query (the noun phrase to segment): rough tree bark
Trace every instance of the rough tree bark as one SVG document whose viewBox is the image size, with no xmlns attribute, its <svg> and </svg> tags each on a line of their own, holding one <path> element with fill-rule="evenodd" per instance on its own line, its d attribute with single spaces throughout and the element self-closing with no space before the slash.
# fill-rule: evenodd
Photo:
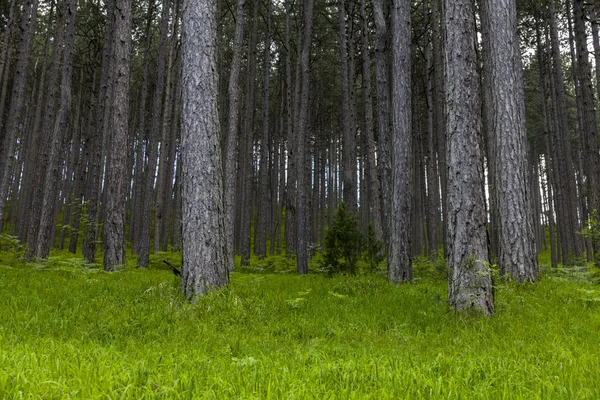
<svg viewBox="0 0 600 400">
<path fill-rule="evenodd" d="M 110 125 L 110 164 L 107 169 L 106 182 L 106 202 L 104 208 L 103 246 L 104 254 L 104 268 L 107 272 L 124 268 L 125 260 L 125 229 L 127 184 L 126 180 L 127 156 L 127 138 L 128 134 L 130 59 L 132 37 L 131 32 L 132 19 L 131 0 L 116 0 L 114 16 L 115 24 L 113 51 L 113 92 L 111 104 L 112 109 Z"/>
<path fill-rule="evenodd" d="M 61 85 L 60 106 L 53 129 L 48 157 L 48 167 L 46 171 L 43 189 L 43 197 L 39 230 L 37 237 L 37 247 L 35 253 L 36 258 L 47 258 L 51 247 L 51 231 L 55 228 L 54 207 L 58 191 L 62 163 L 59 157 L 63 147 L 64 137 L 66 133 L 70 117 L 72 102 L 71 89 L 73 62 L 73 52 L 75 36 L 75 25 L 77 6 L 77 0 L 69 0 L 65 8 L 67 26 L 63 58 L 63 67 Z"/>
<path fill-rule="evenodd" d="M 447 254 L 449 269 L 449 303 L 456 311 L 473 310 L 488 315 L 494 313 L 494 299 L 491 274 L 487 267 L 489 259 L 487 237 L 481 141 L 479 134 L 481 130 L 481 107 L 476 61 L 475 38 L 475 21 L 472 2 L 468 0 L 444 0 L 443 17 L 445 32 L 445 63 L 447 115 L 446 119 L 448 138 L 447 148 L 448 182 L 447 203 L 448 201 Z"/>
<path fill-rule="evenodd" d="M 234 257 L 235 251 L 234 247 L 235 213 L 235 190 L 237 166 L 236 161 L 238 154 L 239 118 L 240 109 L 239 86 L 240 74 L 243 49 L 244 27 L 245 23 L 244 12 L 244 8 L 245 0 L 237 0 L 236 15 L 236 21 L 233 48 L 228 87 L 229 111 L 227 133 L 227 139 L 224 170 L 225 172 L 225 187 L 224 192 L 225 200 L 225 225 L 227 244 L 228 266 L 229 270 L 233 272 L 234 266 Z"/>
<path fill-rule="evenodd" d="M 216 0 L 186 0 L 183 7 L 182 52 L 182 98 L 183 102 L 181 150 L 182 158 L 182 205 L 183 235 L 182 274 L 183 292 L 188 299 L 192 300 L 197 296 L 226 285 L 229 281 L 224 220 L 223 185 L 219 121 L 217 104 L 216 31 Z"/>
<path fill-rule="evenodd" d="M 491 134 L 494 150 L 494 163 L 491 167 L 495 170 L 495 203 L 498 208 L 498 260 L 501 275 L 508 274 L 518 282 L 537 281 L 538 270 L 533 223 L 533 214 L 530 187 L 527 134 L 525 128 L 525 109 L 521 57 L 517 32 L 516 0 L 484 0 L 482 4 L 482 20 L 488 33 L 489 43 L 489 53 L 483 63 L 489 63 L 489 73 L 486 77 L 490 85 L 490 101 L 486 110 L 490 123 Z"/>
<path fill-rule="evenodd" d="M 394 133 L 393 137 L 392 178 L 393 185 L 392 194 L 392 218 L 390 236 L 390 249 L 388 271 L 388 278 L 391 282 L 398 283 L 408 282 L 412 280 L 412 256 L 411 219 L 413 187 L 413 151 L 411 94 L 412 90 L 411 45 L 411 2 L 407 0 L 399 0 L 394 3 L 393 10 L 392 53 L 393 57 L 392 102 L 392 116 Z"/>
</svg>

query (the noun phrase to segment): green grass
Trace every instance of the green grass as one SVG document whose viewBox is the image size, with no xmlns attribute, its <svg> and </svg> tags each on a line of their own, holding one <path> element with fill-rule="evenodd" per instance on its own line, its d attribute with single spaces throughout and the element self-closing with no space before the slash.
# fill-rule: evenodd
<svg viewBox="0 0 600 400">
<path fill-rule="evenodd" d="M 500 284 L 496 289 L 497 313 L 492 319 L 453 314 L 446 305 L 446 282 L 418 270 L 415 283 L 396 287 L 377 275 L 326 277 L 316 274 L 300 277 L 293 274 L 235 272 L 230 286 L 189 305 L 180 294 L 179 281 L 155 259 L 149 270 L 128 269 L 109 274 L 57 253 L 49 264 L 22 264 L 11 255 L 0 253 L 0 398 L 99 399 L 421 399 L 600 399 L 600 287 L 591 282 L 588 268 L 545 270 L 537 285 Z"/>
</svg>

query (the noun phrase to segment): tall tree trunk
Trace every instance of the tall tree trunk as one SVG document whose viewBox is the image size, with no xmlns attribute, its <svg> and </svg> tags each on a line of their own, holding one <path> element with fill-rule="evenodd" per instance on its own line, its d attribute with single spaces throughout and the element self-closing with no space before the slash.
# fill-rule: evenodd
<svg viewBox="0 0 600 400">
<path fill-rule="evenodd" d="M 401 0 L 394 3 L 393 12 L 392 51 L 393 59 L 392 100 L 393 140 L 392 175 L 393 179 L 392 204 L 392 217 L 388 269 L 388 279 L 395 284 L 412 281 L 411 232 L 411 223 L 413 184 L 413 151 L 411 90 L 412 92 L 411 43 L 411 3 L 407 0 Z"/>
<path fill-rule="evenodd" d="M 235 250 L 234 246 L 235 230 L 235 192 L 238 151 L 240 102 L 239 84 L 241 65 L 243 50 L 244 28 L 245 23 L 244 12 L 244 7 L 246 0 L 237 0 L 236 13 L 236 21 L 233 48 L 233 54 L 231 62 L 228 90 L 229 108 L 227 133 L 225 151 L 225 187 L 224 191 L 225 201 L 225 227 L 227 243 L 228 267 L 229 271 L 234 271 L 234 258 Z"/>
<path fill-rule="evenodd" d="M 350 53 L 354 53 L 354 48 L 348 46 L 348 36 L 352 35 L 352 31 L 348 32 L 346 10 L 346 0 L 338 0 L 339 34 L 339 46 L 341 66 L 342 112 L 343 142 L 343 199 L 348 211 L 356 216 L 357 204 L 356 137 L 356 133 L 353 126 L 352 115 L 353 99 L 351 93 L 351 88 L 354 84 L 354 76 L 350 69 L 349 61 Z"/>
<path fill-rule="evenodd" d="M 239 177 L 241 181 L 240 206 L 238 210 L 240 216 L 239 239 L 240 237 L 239 250 L 242 261 L 242 265 L 248 265 L 250 258 L 251 223 L 254 204 L 252 200 L 252 192 L 254 181 L 253 154 L 254 138 L 255 106 L 256 67 L 257 55 L 258 16 L 259 0 L 253 0 L 253 12 L 252 27 L 250 35 L 247 73 L 245 114 L 244 119 L 244 136 L 242 142 L 240 158 L 240 170 Z"/>
<path fill-rule="evenodd" d="M 302 51 L 300 55 L 300 72 L 301 80 L 297 83 L 301 85 L 301 90 L 298 131 L 298 191 L 297 224 L 298 228 L 297 245 L 297 268 L 298 274 L 304 274 L 308 273 L 308 265 L 309 257 L 308 246 L 309 228 L 308 224 L 309 220 L 309 213 L 308 194 L 310 190 L 310 172 L 311 168 L 310 163 L 305 163 L 308 157 L 309 127 L 310 73 L 310 57 L 312 41 L 314 0 L 304 0 L 303 4 L 304 28 L 302 42 Z"/>
<path fill-rule="evenodd" d="M 110 17 L 114 14 L 115 0 L 109 0 L 107 8 L 107 20 L 105 32 L 100 81 L 100 87 L 97 106 L 96 125 L 93 134 L 90 138 L 88 144 L 90 151 L 88 174 L 86 216 L 86 224 L 82 248 L 82 252 L 88 263 L 95 263 L 95 258 L 97 246 L 96 241 L 98 236 L 99 222 L 99 211 L 100 189 L 102 170 L 101 171 L 102 159 L 102 143 L 106 125 L 108 124 L 106 112 L 110 96 L 111 72 L 111 58 L 113 46 L 113 34 L 114 18 Z"/>
<path fill-rule="evenodd" d="M 146 171 L 144 175 L 144 190 L 142 214 L 140 242 L 138 258 L 138 267 L 147 268 L 149 264 L 150 246 L 150 241 L 152 221 L 152 213 L 153 205 L 156 199 L 154 187 L 158 157 L 158 146 L 160 139 L 163 99 L 165 91 L 165 77 L 168 28 L 171 0 L 164 1 L 160 24 L 160 38 L 159 51 L 157 59 L 156 78 L 156 85 L 153 100 L 150 130 L 147 151 L 148 162 Z"/>
<path fill-rule="evenodd" d="M 140 90 L 139 111 L 135 133 L 135 162 L 131 218 L 130 223 L 130 239 L 132 242 L 132 252 L 136 255 L 139 251 L 143 209 L 143 199 L 145 158 L 144 153 L 147 136 L 146 127 L 146 106 L 148 94 L 151 44 L 151 31 L 155 5 L 155 0 L 149 0 L 146 25 L 144 36 L 144 47 L 142 81 L 142 85 Z"/>
<path fill-rule="evenodd" d="M 391 144 L 390 133 L 390 106 L 389 77 L 388 59 L 389 55 L 388 40 L 388 33 L 386 25 L 386 12 L 384 11 L 383 0 L 374 0 L 373 5 L 374 9 L 376 33 L 375 48 L 375 64 L 377 105 L 378 115 L 377 121 L 378 125 L 378 137 L 379 167 L 381 183 L 381 208 L 382 230 L 385 239 L 388 245 L 391 231 L 391 220 L 390 216 L 392 208 L 391 204 L 392 192 Z"/>
<path fill-rule="evenodd" d="M 25 0 L 23 7 L 22 17 L 20 25 L 21 36 L 20 37 L 17 50 L 17 58 L 14 75 L 11 101 L 7 123 L 4 128 L 3 143 L 2 151 L 4 155 L 0 161 L 0 217 L 3 217 L 5 209 L 13 166 L 17 135 L 20 129 L 21 119 L 23 115 L 23 110 L 25 99 L 26 86 L 29 72 L 29 64 L 33 38 L 35 31 L 38 4 L 38 0 Z"/>
<path fill-rule="evenodd" d="M 425 51 L 425 84 L 427 112 L 427 148 L 426 152 L 427 192 L 426 200 L 427 204 L 426 220 L 427 224 L 427 240 L 429 252 L 428 257 L 434 261 L 438 254 L 439 244 L 438 240 L 440 232 L 440 194 L 437 164 L 435 123 L 436 113 L 434 99 L 434 72 L 432 72 L 431 53 L 431 46 L 428 42 Z M 429 24 L 429 7 L 424 0 L 424 12 Z M 429 41 L 433 40 L 430 36 Z"/>
<path fill-rule="evenodd" d="M 448 179 L 448 200 L 447 253 L 449 268 L 449 303 L 457 311 L 474 310 L 487 315 L 494 313 L 494 299 L 491 274 L 487 269 L 489 258 L 487 238 L 485 200 L 483 190 L 483 173 L 481 139 L 479 135 L 481 128 L 481 106 L 476 61 L 475 40 L 475 21 L 472 2 L 468 0 L 444 0 L 443 7 L 446 92 L 448 142 L 447 147 Z"/>
<path fill-rule="evenodd" d="M 125 260 L 125 247 L 126 189 L 127 145 L 129 109 L 129 87 L 132 19 L 131 0 L 116 0 L 115 15 L 115 26 L 113 50 L 114 84 L 111 106 L 113 110 L 110 126 L 110 149 L 111 155 L 106 177 L 106 198 L 103 234 L 104 266 L 105 271 L 112 271 L 124 268 Z"/>
<path fill-rule="evenodd" d="M 260 201 L 257 201 L 257 215 L 255 227 L 255 236 L 254 253 L 260 258 L 266 257 L 267 221 L 268 211 L 270 207 L 269 175 L 268 172 L 270 149 L 269 104 L 270 96 L 271 49 L 271 0 L 267 0 L 267 29 L 265 41 L 264 64 L 263 106 L 262 119 L 262 134 L 260 144 L 260 155 L 258 179 L 258 191 Z"/>
<path fill-rule="evenodd" d="M 228 273 L 224 219 L 223 180 L 217 103 L 216 34 L 216 1 L 189 0 L 183 8 L 182 51 L 182 96 L 183 102 L 181 151 L 183 160 L 182 175 L 183 258 L 182 269 L 183 292 L 188 299 L 193 299 L 197 296 L 228 284 L 229 278 Z"/>
<path fill-rule="evenodd" d="M 291 34 L 290 31 L 290 16 L 292 4 L 292 0 L 287 0 L 286 5 L 286 62 L 286 122 L 287 160 L 288 166 L 285 196 L 285 230 L 286 252 L 287 256 L 296 254 L 297 225 L 296 210 L 297 189 L 296 156 L 298 131 L 294 127 L 292 92 L 293 91 L 292 82 Z M 300 44 L 300 37 L 297 42 Z"/>
<path fill-rule="evenodd" d="M 361 0 L 360 5 L 360 10 L 362 22 L 362 69 L 365 124 L 365 137 L 367 148 L 368 178 L 370 189 L 370 201 L 366 207 L 369 207 L 369 221 L 373 223 L 376 240 L 382 240 L 383 238 L 381 207 L 381 191 L 377 174 L 377 169 L 375 161 L 376 147 L 374 136 L 372 85 L 371 63 L 369 39 L 368 34 L 368 21 L 366 7 L 366 0 Z"/>
<path fill-rule="evenodd" d="M 71 88 L 73 64 L 73 52 L 75 37 L 75 25 L 77 6 L 77 0 L 69 0 L 65 8 L 67 26 L 63 58 L 63 67 L 61 85 L 60 106 L 53 129 L 47 167 L 43 189 L 43 198 L 39 232 L 37 238 L 36 258 L 47 258 L 52 244 L 50 239 L 55 228 L 54 207 L 58 191 L 62 161 L 59 156 L 63 149 L 64 136 L 68 127 L 72 104 Z"/>
<path fill-rule="evenodd" d="M 483 0 L 482 5 L 482 18 L 489 34 L 489 58 L 483 62 L 489 64 L 490 101 L 486 110 L 489 117 L 494 157 L 495 194 L 498 211 L 498 240 L 498 260 L 501 275 L 508 274 L 518 282 L 537 281 L 538 270 L 533 223 L 533 215 L 530 186 L 527 137 L 525 127 L 525 110 L 521 57 L 517 32 L 516 0 Z"/>
<path fill-rule="evenodd" d="M 581 0 L 573 0 L 575 38 L 577 50 L 577 63 L 576 74 L 579 84 L 581 92 L 582 108 L 582 152 L 583 150 L 586 178 L 586 186 L 585 190 L 588 198 L 589 209 L 596 212 L 600 211 L 600 158 L 594 94 L 589 59 L 588 45 L 585 21 L 584 2 Z M 592 244 L 594 253 L 600 249 L 600 239 L 598 239 Z M 600 268 L 600 256 L 595 258 L 595 265 Z"/>
<path fill-rule="evenodd" d="M 162 235 L 165 216 L 168 224 L 168 218 L 165 205 L 165 198 L 167 190 L 167 184 L 170 191 L 172 176 L 168 176 L 168 166 L 173 160 L 169 159 L 171 142 L 171 127 L 172 109 L 171 104 L 173 100 L 174 92 L 174 76 L 173 65 L 175 56 L 177 31 L 176 28 L 176 15 L 173 11 L 173 20 L 169 36 L 171 40 L 168 51 L 165 85 L 166 92 L 164 97 L 162 119 L 159 129 L 161 133 L 160 150 L 160 157 L 158 167 L 158 172 L 155 204 L 154 249 L 155 253 L 166 248 L 168 237 Z"/>
<path fill-rule="evenodd" d="M 551 51 L 552 55 L 552 75 L 551 84 L 553 88 L 553 93 L 555 108 L 556 129 L 554 131 L 557 146 L 556 153 L 559 180 L 557 182 L 555 197 L 558 201 L 556 209 L 559 219 L 559 236 L 561 241 L 563 263 L 567 263 L 569 258 L 574 255 L 578 257 L 582 255 L 581 243 L 575 232 L 579 230 L 579 225 L 577 221 L 577 198 L 572 160 L 571 146 L 569 136 L 564 78 L 558 33 L 557 14 L 555 6 L 555 0 L 549 1 Z"/>
</svg>

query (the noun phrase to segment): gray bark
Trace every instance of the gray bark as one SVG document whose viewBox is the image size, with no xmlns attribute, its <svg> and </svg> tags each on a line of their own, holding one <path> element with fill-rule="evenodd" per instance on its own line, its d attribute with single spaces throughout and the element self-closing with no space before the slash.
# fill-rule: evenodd
<svg viewBox="0 0 600 400">
<path fill-rule="evenodd" d="M 230 271 L 234 271 L 234 257 L 235 251 L 234 247 L 235 229 L 235 190 L 237 166 L 239 127 L 240 102 L 239 85 L 241 65 L 243 49 L 244 27 L 245 23 L 244 12 L 244 8 L 245 0 L 237 0 L 236 15 L 236 20 L 233 49 L 228 87 L 229 111 L 227 133 L 227 139 L 224 171 L 225 169 L 225 187 L 224 191 L 225 201 L 225 225 L 227 244 L 228 266 Z"/>
<path fill-rule="evenodd" d="M 483 24 L 485 24 L 489 35 L 489 58 L 484 60 L 489 66 L 490 101 L 486 110 L 490 123 L 491 134 L 494 150 L 494 168 L 496 204 L 498 208 L 498 261 L 501 275 L 508 274 L 518 282 L 537 281 L 538 270 L 533 223 L 532 196 L 530 185 L 527 136 L 525 128 L 525 109 L 521 57 L 517 32 L 516 0 L 485 0 L 482 4 Z"/>
<path fill-rule="evenodd" d="M 357 162 L 356 157 L 356 132 L 353 125 L 352 116 L 353 99 L 351 93 L 351 88 L 354 84 L 354 75 L 349 64 L 349 54 L 354 52 L 354 48 L 348 46 L 347 36 L 352 35 L 352 32 L 347 33 L 346 20 L 345 0 L 338 0 L 339 32 L 339 46 L 341 66 L 342 112 L 343 144 L 342 142 L 343 166 L 343 200 L 346 205 L 348 211 L 352 214 L 356 214 L 357 208 L 357 173 L 356 166 Z"/>
<path fill-rule="evenodd" d="M 271 9 L 270 0 L 267 0 L 267 29 L 265 41 L 264 64 L 263 106 L 262 115 L 262 132 L 260 144 L 260 156 L 258 178 L 258 194 L 260 201 L 257 201 L 257 215 L 254 236 L 255 240 L 254 247 L 254 253 L 260 258 L 266 257 L 267 225 L 268 213 L 270 208 L 269 174 L 268 175 L 270 148 L 270 128 L 269 119 L 271 56 Z"/>
<path fill-rule="evenodd" d="M 160 139 L 161 128 L 163 99 L 165 91 L 165 79 L 167 51 L 167 42 L 168 28 L 171 0 L 164 2 L 161 16 L 160 27 L 160 35 L 159 52 L 157 57 L 156 78 L 156 86 L 153 98 L 152 111 L 149 138 L 147 146 L 147 155 L 148 161 L 147 168 L 144 175 L 144 189 L 142 209 L 142 215 L 138 261 L 138 267 L 148 268 L 149 262 L 151 228 L 152 224 L 152 209 L 156 198 L 154 187 L 158 158 L 158 146 Z"/>
<path fill-rule="evenodd" d="M 73 63 L 73 52 L 75 36 L 75 25 L 77 6 L 77 0 L 69 0 L 65 8 L 67 26 L 66 30 L 61 85 L 60 106 L 53 129 L 48 158 L 48 162 L 43 189 L 43 197 L 39 231 L 37 237 L 37 246 L 35 254 L 36 258 L 47 258 L 52 244 L 50 240 L 52 236 L 52 232 L 55 228 L 55 202 L 58 195 L 58 191 L 62 162 L 60 155 L 63 149 L 64 137 L 68 127 L 72 104 L 71 88 Z"/>
<path fill-rule="evenodd" d="M 557 170 L 557 177 L 555 197 L 557 201 L 556 209 L 558 218 L 558 226 L 563 262 L 567 263 L 570 256 L 582 256 L 581 242 L 575 233 L 580 228 L 577 219 L 577 196 L 575 184 L 575 177 L 572 159 L 569 135 L 564 77 L 558 32 L 557 14 L 555 6 L 555 0 L 550 0 L 549 5 L 550 22 L 549 20 L 552 60 L 552 73 L 551 86 L 553 90 L 555 127 L 554 131 L 556 147 L 555 147 Z"/>
<path fill-rule="evenodd" d="M 369 207 L 369 221 L 373 223 L 376 240 L 383 240 L 381 206 L 381 192 L 379 182 L 377 175 L 377 169 L 375 161 L 376 147 L 374 136 L 373 107 L 372 101 L 371 62 L 370 49 L 368 31 L 368 22 L 366 8 L 366 0 L 361 0 L 360 6 L 360 10 L 362 22 L 362 60 L 363 64 L 362 68 L 363 86 L 365 122 L 365 132 L 367 148 L 368 178 L 370 190 L 369 191 L 370 196 L 367 207 Z"/>
<path fill-rule="evenodd" d="M 174 17 L 169 35 L 171 39 L 168 51 L 165 85 L 166 91 L 163 104 L 163 117 L 160 126 L 161 137 L 160 146 L 160 158 L 158 166 L 157 186 L 156 190 L 154 230 L 154 251 L 155 253 L 166 248 L 168 238 L 162 235 L 163 231 L 163 224 L 168 222 L 168 216 L 166 212 L 165 199 L 168 184 L 170 190 L 172 178 L 168 173 L 168 166 L 173 160 L 169 159 L 171 142 L 170 136 L 171 134 L 172 103 L 174 94 L 174 75 L 173 66 L 175 55 L 175 50 L 177 31 Z"/>
<path fill-rule="evenodd" d="M 100 83 L 100 87 L 97 106 L 96 125 L 92 135 L 88 143 L 90 153 L 88 169 L 88 178 L 86 198 L 87 199 L 86 216 L 86 223 L 83 243 L 82 248 L 82 252 L 88 263 L 95 263 L 95 258 L 97 246 L 97 241 L 99 225 L 99 208 L 102 157 L 102 145 L 105 128 L 107 115 L 108 101 L 110 97 L 110 89 L 111 57 L 113 45 L 112 40 L 114 21 L 113 15 L 115 6 L 115 0 L 109 0 L 108 4 L 102 60 Z"/>
<path fill-rule="evenodd" d="M 308 248 L 309 226 L 309 210 L 308 197 L 310 189 L 310 174 L 311 168 L 310 163 L 304 163 L 308 155 L 309 127 L 310 61 L 310 55 L 312 44 L 313 18 L 314 0 L 304 0 L 303 6 L 304 16 L 304 26 L 302 42 L 302 48 L 299 67 L 301 79 L 297 84 L 301 84 L 301 89 L 298 132 L 298 148 L 297 159 L 302 166 L 298 170 L 298 197 L 297 220 L 298 231 L 297 242 L 297 268 L 298 274 L 304 274 L 308 273 L 308 267 L 309 255 Z"/>
<path fill-rule="evenodd" d="M 116 0 L 115 14 L 113 56 L 114 78 L 113 92 L 111 106 L 112 110 L 110 128 L 110 163 L 106 177 L 106 202 L 104 208 L 103 247 L 104 253 L 104 268 L 107 272 L 124 268 L 125 260 L 125 228 L 127 183 L 125 179 L 127 175 L 127 146 L 129 107 L 129 88 L 132 14 L 131 7 L 131 0 Z"/>
<path fill-rule="evenodd" d="M 589 211 L 600 210 L 600 178 L 599 174 L 600 168 L 600 158 L 595 103 L 594 94 L 589 57 L 587 36 L 585 22 L 584 2 L 581 0 L 573 0 L 575 39 L 577 50 L 576 76 L 578 80 L 581 93 L 582 148 L 585 167 L 586 181 L 586 186 L 585 191 L 587 195 Z M 600 243 L 592 243 L 594 254 L 600 247 Z M 600 257 L 596 257 L 595 261 L 596 266 L 600 267 Z"/>
<path fill-rule="evenodd" d="M 10 105 L 8 119 L 4 129 L 3 142 L 3 156 L 0 162 L 0 219 L 4 214 L 10 183 L 10 179 L 13 167 L 16 144 L 16 139 L 19 133 L 25 98 L 25 92 L 29 70 L 29 65 L 32 43 L 35 30 L 37 14 L 38 0 L 26 0 L 24 3 L 22 17 L 20 25 L 21 34 L 17 50 L 17 58 Z"/>
<path fill-rule="evenodd" d="M 446 88 L 447 122 L 448 141 L 447 146 L 448 184 L 447 202 L 448 206 L 447 246 L 447 256 L 449 267 L 449 303 L 455 311 L 472 310 L 488 315 L 494 313 L 494 299 L 491 274 L 487 266 L 489 259 L 486 226 L 485 200 L 483 190 L 483 173 L 481 139 L 479 135 L 481 128 L 481 106 L 476 61 L 475 40 L 475 22 L 471 0 L 444 0 L 443 7 Z"/>
<path fill-rule="evenodd" d="M 227 285 L 229 281 L 224 216 L 223 187 L 219 121 L 217 105 L 216 34 L 216 2 L 212 0 L 186 0 L 183 7 L 182 52 L 182 95 L 183 103 L 181 148 L 182 158 L 182 194 L 183 246 L 182 281 L 184 294 L 190 300 L 209 291 Z"/>
<path fill-rule="evenodd" d="M 411 3 L 407 0 L 401 0 L 394 3 L 393 10 L 392 53 L 393 57 L 392 102 L 392 117 L 394 133 L 393 138 L 392 177 L 393 181 L 392 200 L 392 215 L 388 269 L 388 278 L 391 282 L 398 283 L 408 282 L 412 280 L 412 257 L 411 218 L 413 195 L 413 153 L 411 92 L 412 88 L 411 49 Z"/>
<path fill-rule="evenodd" d="M 377 120 L 378 126 L 378 141 L 379 161 L 378 165 L 380 174 L 381 186 L 381 208 L 382 230 L 385 239 L 389 246 L 389 233 L 391 230 L 391 200 L 392 186 L 390 128 L 391 124 L 390 115 L 390 98 L 388 72 L 388 59 L 389 55 L 388 40 L 388 34 L 386 24 L 386 17 L 383 6 L 383 0 L 374 0 L 373 5 L 374 9 L 376 33 L 375 50 L 375 64 L 377 104 L 378 116 Z"/>
</svg>

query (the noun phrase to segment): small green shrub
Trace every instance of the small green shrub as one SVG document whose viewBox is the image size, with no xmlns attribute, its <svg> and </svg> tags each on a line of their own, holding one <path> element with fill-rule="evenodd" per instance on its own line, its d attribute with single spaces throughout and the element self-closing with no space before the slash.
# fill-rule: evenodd
<svg viewBox="0 0 600 400">
<path fill-rule="evenodd" d="M 344 203 L 342 202 L 336 211 L 332 225 L 326 230 L 323 247 L 323 260 L 322 269 L 330 274 L 339 273 L 341 272 L 355 274 L 357 262 L 361 254 L 362 234 L 359 229 L 357 220 L 352 214 L 347 211 Z"/>
</svg>

